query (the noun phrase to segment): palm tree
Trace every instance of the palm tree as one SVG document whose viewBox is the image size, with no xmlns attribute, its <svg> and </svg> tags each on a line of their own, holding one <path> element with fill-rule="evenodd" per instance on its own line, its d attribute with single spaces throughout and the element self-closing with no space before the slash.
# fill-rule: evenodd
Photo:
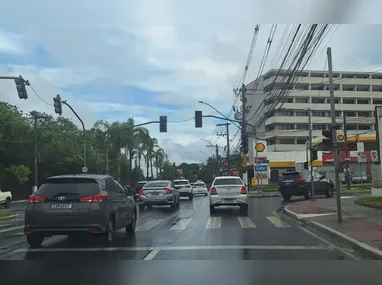
<svg viewBox="0 0 382 285">
<path fill-rule="evenodd" d="M 155 153 L 154 149 L 158 147 L 158 142 L 156 138 L 150 138 L 148 141 L 148 147 L 147 151 L 150 163 L 151 173 L 151 177 L 153 177 L 153 158 L 155 158 Z"/>
<path fill-rule="evenodd" d="M 164 158 L 165 154 L 163 149 L 161 148 L 159 148 L 155 150 L 155 161 L 156 173 L 156 177 L 158 177 L 158 174 L 162 171 L 163 161 L 164 163 Z"/>
</svg>

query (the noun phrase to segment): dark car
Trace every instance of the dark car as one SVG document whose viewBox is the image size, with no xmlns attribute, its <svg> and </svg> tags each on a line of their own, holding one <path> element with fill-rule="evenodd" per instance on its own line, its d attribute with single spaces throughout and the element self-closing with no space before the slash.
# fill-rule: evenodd
<svg viewBox="0 0 382 285">
<path fill-rule="evenodd" d="M 107 175 L 83 174 L 77 175 L 64 175 L 47 178 L 35 193 L 28 198 L 28 204 L 25 213 L 25 225 L 24 232 L 30 246 L 35 247 L 40 245 L 46 237 L 54 235 L 66 235 L 73 237 L 80 233 L 88 233 L 100 236 L 105 243 L 110 244 L 112 243 L 114 231 L 125 228 L 128 233 L 135 233 L 137 215 L 136 204 L 134 201 L 134 192 L 123 187 L 118 181 Z"/>
<path fill-rule="evenodd" d="M 312 193 L 311 182 L 304 179 L 299 172 L 293 171 L 288 171 L 283 173 L 282 174 L 281 180 L 279 183 L 279 191 L 284 199 L 285 200 L 290 200 L 292 196 L 303 196 L 307 199 L 312 199 Z M 329 198 L 333 196 L 334 192 L 334 186 L 332 181 L 327 179 L 323 173 L 314 173 L 314 190 L 315 194 L 324 194 Z"/>
<path fill-rule="evenodd" d="M 133 188 L 136 193 L 140 193 L 139 192 L 144 186 L 147 182 L 148 181 L 141 181 L 137 182 L 135 186 Z"/>
</svg>

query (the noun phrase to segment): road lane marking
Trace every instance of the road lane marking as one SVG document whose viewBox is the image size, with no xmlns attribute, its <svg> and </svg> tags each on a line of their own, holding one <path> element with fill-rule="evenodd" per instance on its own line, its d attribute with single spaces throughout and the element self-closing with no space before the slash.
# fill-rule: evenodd
<svg viewBox="0 0 382 285">
<path fill-rule="evenodd" d="M 189 225 L 192 220 L 192 218 L 186 218 L 184 219 L 180 219 L 170 230 L 176 231 L 178 230 L 182 230 L 186 229 L 188 225 Z"/>
<path fill-rule="evenodd" d="M 249 217 L 238 217 L 238 218 L 241 228 L 256 228 L 256 226 L 253 222 Z"/>
<path fill-rule="evenodd" d="M 160 249 L 158 248 L 153 248 L 151 251 L 143 260 L 150 260 L 154 259 L 157 254 L 159 253 Z"/>
<path fill-rule="evenodd" d="M 142 225 L 137 227 L 136 230 L 137 231 L 147 231 L 151 229 L 163 221 L 165 220 L 163 219 L 154 219 Z"/>
<path fill-rule="evenodd" d="M 276 216 L 270 216 L 266 217 L 272 224 L 279 228 L 284 228 L 291 227 L 291 226 L 280 219 L 280 217 Z"/>
<path fill-rule="evenodd" d="M 20 225 L 22 226 L 17 226 L 4 229 L 0 230 L 0 234 L 9 232 L 22 229 L 24 228 L 24 225 Z"/>
<path fill-rule="evenodd" d="M 12 234 L 14 236 L 21 236 L 25 235 L 24 232 L 20 232 Z"/>
<path fill-rule="evenodd" d="M 226 245 L 214 246 L 173 246 L 151 247 L 107 247 L 103 248 L 99 247 L 91 248 L 37 248 L 33 249 L 29 248 L 21 248 L 10 251 L 14 253 L 31 252 L 114 252 L 137 251 L 152 251 L 146 256 L 145 260 L 151 260 L 147 258 L 153 258 L 157 255 L 159 251 L 171 251 L 194 250 L 334 250 L 334 248 L 322 245 L 316 246 L 305 246 L 271 245 Z"/>
<path fill-rule="evenodd" d="M 208 220 L 207 224 L 206 225 L 206 229 L 217 229 L 221 228 L 221 217 L 210 217 Z"/>
<path fill-rule="evenodd" d="M 0 228 L 7 227 L 11 225 L 12 224 L 0 224 Z"/>
</svg>

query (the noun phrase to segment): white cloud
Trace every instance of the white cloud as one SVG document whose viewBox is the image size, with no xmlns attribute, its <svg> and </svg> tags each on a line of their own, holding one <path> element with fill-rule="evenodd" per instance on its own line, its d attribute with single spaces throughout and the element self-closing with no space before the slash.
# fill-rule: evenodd
<svg viewBox="0 0 382 285">
<path fill-rule="evenodd" d="M 195 110 L 202 110 L 204 114 L 219 115 L 207 106 L 198 104 L 199 99 L 210 103 L 225 114 L 230 113 L 234 98 L 231 90 L 237 85 L 244 67 L 254 26 L 258 22 L 291 22 L 306 21 L 320 22 L 330 9 L 330 3 L 325 6 L 298 1 L 280 2 L 242 0 L 239 5 L 231 1 L 174 1 L 146 0 L 128 1 L 116 0 L 112 3 L 105 1 L 65 1 L 57 2 L 45 0 L 29 2 L 15 0 L 3 5 L 0 14 L 0 25 L 4 28 L 0 35 L 0 53 L 20 53 L 31 48 L 20 43 L 30 41 L 32 47 L 40 46 L 49 53 L 50 65 L 40 67 L 38 62 L 15 66 L 12 62 L 0 69 L 1 74 L 22 75 L 29 80 L 42 99 L 29 92 L 29 99 L 25 102 L 19 100 L 13 82 L 0 82 L 0 98 L 18 105 L 26 111 L 38 110 L 53 114 L 52 97 L 59 93 L 80 113 L 88 127 L 102 115 L 108 120 L 125 120 L 132 115 L 138 123 L 157 119 L 161 115 L 168 115 L 168 133 L 160 134 L 158 125 L 149 125 L 148 129 L 156 136 L 172 161 L 179 163 L 183 161 L 204 160 L 206 156 L 198 151 L 210 152 L 200 138 L 215 141 L 216 120 L 205 118 L 203 129 L 194 129 L 194 122 L 170 123 L 193 118 Z M 322 47 L 332 45 L 334 69 L 363 69 L 370 70 L 382 66 L 380 40 L 382 33 L 380 27 L 352 26 L 341 26 L 334 37 Z M 143 88 L 156 93 L 144 98 L 132 98 L 128 93 L 124 99 L 116 98 L 112 93 L 102 94 L 82 94 L 62 91 L 86 84 L 94 87 L 123 86 L 133 86 Z M 270 25 L 261 25 L 253 58 L 247 77 L 247 81 L 255 79 L 262 58 L 269 32 Z M 365 5 L 358 9 L 362 14 L 354 12 L 355 6 L 336 6 L 341 21 L 353 14 L 359 21 L 372 20 L 380 4 L 375 1 L 375 6 Z M 279 25 L 268 61 L 268 67 L 276 67 L 273 56 L 284 29 L 284 25 Z M 310 67 L 321 70 L 324 66 L 325 55 L 323 51 Z M 18 17 L 23 19 L 23 26 L 16 25 L 13 14 L 6 11 L 18 11 Z M 175 111 L 169 107 L 159 109 L 158 104 L 178 105 L 179 110 Z M 68 109 L 64 115 L 77 121 Z M 220 145 L 225 145 L 225 137 L 217 140 Z M 236 132 L 232 125 L 230 131 L 232 135 Z"/>
</svg>

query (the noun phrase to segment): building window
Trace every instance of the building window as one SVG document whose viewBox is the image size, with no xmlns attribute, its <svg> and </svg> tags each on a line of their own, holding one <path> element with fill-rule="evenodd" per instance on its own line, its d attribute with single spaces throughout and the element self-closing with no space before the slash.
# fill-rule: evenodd
<svg viewBox="0 0 382 285">
<path fill-rule="evenodd" d="M 324 124 L 313 124 L 312 129 L 315 130 L 324 130 L 326 129 L 326 125 Z"/>
<path fill-rule="evenodd" d="M 295 98 L 295 103 L 309 103 L 309 98 Z"/>
<path fill-rule="evenodd" d="M 297 138 L 296 142 L 298 143 L 296 144 L 305 144 L 306 142 L 306 138 Z"/>
<path fill-rule="evenodd" d="M 343 98 L 343 104 L 355 104 L 356 102 L 356 100 L 352 98 Z"/>
<path fill-rule="evenodd" d="M 289 97 L 290 98 L 284 98 L 282 101 L 282 103 L 293 103 L 293 98 Z"/>
<path fill-rule="evenodd" d="M 272 140 L 268 140 L 267 143 L 269 145 L 275 145 L 276 144 L 276 140 L 274 139 L 270 139 Z"/>
<path fill-rule="evenodd" d="M 347 124 L 346 127 L 347 130 L 357 130 L 357 125 L 353 124 L 351 125 L 352 124 Z"/>
<path fill-rule="evenodd" d="M 360 130 L 371 130 L 372 126 L 373 125 L 359 125 L 358 128 Z"/>
<path fill-rule="evenodd" d="M 344 115 L 348 117 L 356 117 L 356 112 L 350 111 L 344 111 Z"/>
<path fill-rule="evenodd" d="M 339 104 L 339 99 L 337 98 L 334 99 L 335 104 Z M 329 105 L 331 102 L 330 98 L 327 98 L 326 101 Z"/>
<path fill-rule="evenodd" d="M 267 132 L 275 130 L 275 126 L 274 125 L 266 127 L 266 130 Z"/>
<path fill-rule="evenodd" d="M 319 98 L 315 97 L 317 98 L 312 98 L 312 103 L 320 104 L 325 103 L 325 98 Z"/>
<path fill-rule="evenodd" d="M 335 116 L 338 117 L 342 117 L 342 111 L 335 111 Z M 330 114 L 330 113 L 329 112 L 329 114 Z"/>
<path fill-rule="evenodd" d="M 295 115 L 293 113 L 293 111 L 278 111 L 277 113 L 276 111 L 276 116 L 291 116 Z"/>
<path fill-rule="evenodd" d="M 306 111 L 296 111 L 295 114 L 295 116 L 305 116 L 303 117 L 308 116 L 308 112 Z"/>
<path fill-rule="evenodd" d="M 382 105 L 382 99 L 373 99 L 373 104 L 380 105 Z"/>
<path fill-rule="evenodd" d="M 294 125 L 292 124 L 288 124 L 284 125 L 277 125 L 276 129 L 279 130 L 292 130 L 294 129 Z"/>
<path fill-rule="evenodd" d="M 370 112 L 362 111 L 364 112 L 359 111 L 361 112 L 358 112 L 358 117 L 370 117 L 371 116 Z"/>
<path fill-rule="evenodd" d="M 317 117 L 326 117 L 326 111 L 312 111 L 312 116 Z"/>
<path fill-rule="evenodd" d="M 369 99 L 360 99 L 356 100 L 359 101 L 356 103 L 361 104 L 369 104 Z"/>
<path fill-rule="evenodd" d="M 280 144 L 294 144 L 294 139 L 281 139 L 279 140 Z"/>
<path fill-rule="evenodd" d="M 308 130 L 309 128 L 308 124 L 297 124 L 296 127 L 296 129 L 303 130 Z"/>
</svg>

